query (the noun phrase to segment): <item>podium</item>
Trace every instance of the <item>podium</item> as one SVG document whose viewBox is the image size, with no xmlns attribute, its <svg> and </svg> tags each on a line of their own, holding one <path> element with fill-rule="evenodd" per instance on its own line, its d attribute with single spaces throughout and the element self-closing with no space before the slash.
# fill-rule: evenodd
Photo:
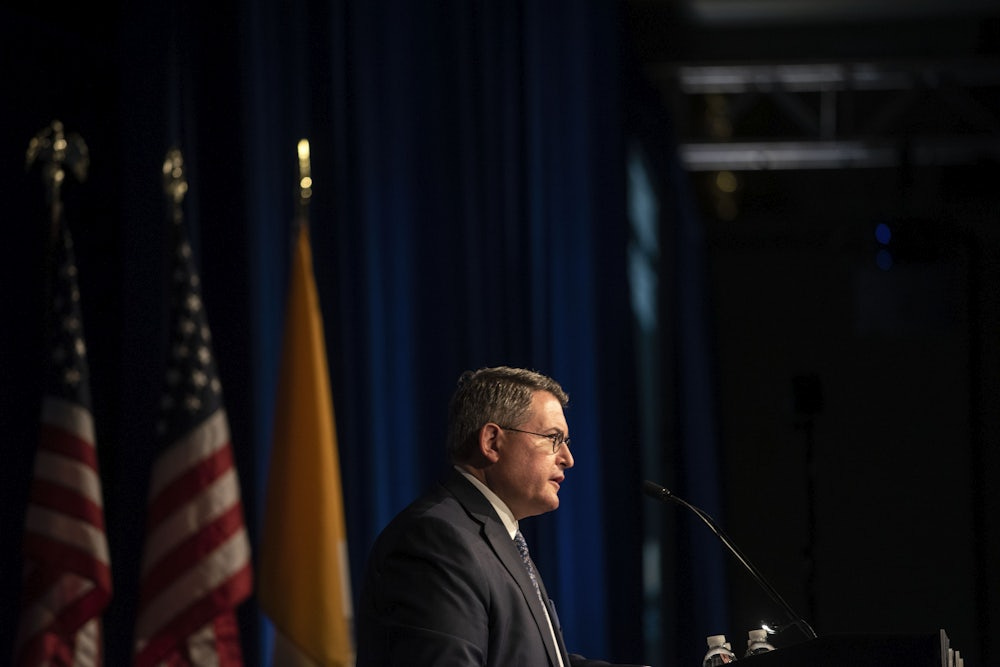
<svg viewBox="0 0 1000 667">
<path fill-rule="evenodd" d="M 936 633 L 918 634 L 854 635 L 848 634 L 823 636 L 797 644 L 779 648 L 771 652 L 739 659 L 740 667 L 950 667 L 948 658 L 949 640 L 944 630 L 940 630 Z"/>
</svg>

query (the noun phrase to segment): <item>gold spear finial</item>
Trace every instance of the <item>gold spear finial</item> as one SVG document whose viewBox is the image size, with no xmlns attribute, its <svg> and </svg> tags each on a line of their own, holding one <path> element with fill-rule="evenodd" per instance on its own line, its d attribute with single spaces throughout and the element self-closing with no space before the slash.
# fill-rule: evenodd
<svg viewBox="0 0 1000 667">
<path fill-rule="evenodd" d="M 26 155 L 26 169 L 30 170 L 36 162 L 43 161 L 42 175 L 46 188 L 48 200 L 52 210 L 53 221 L 57 220 L 61 207 L 61 186 L 65 179 L 65 168 L 69 168 L 79 182 L 86 181 L 89 164 L 89 152 L 86 144 L 80 135 L 73 133 L 67 136 L 62 122 L 54 119 L 51 124 L 39 132 L 30 140 Z"/>
<path fill-rule="evenodd" d="M 184 173 L 182 153 L 179 148 L 173 147 L 168 150 L 162 168 L 164 191 L 171 204 L 171 217 L 174 223 L 179 224 L 183 217 L 182 203 L 188 189 L 188 185 Z"/>
<path fill-rule="evenodd" d="M 178 206 L 182 203 L 188 187 L 183 168 L 183 157 L 180 149 L 174 147 L 169 149 L 162 167 L 164 191 L 173 204 Z"/>
<path fill-rule="evenodd" d="M 299 141 L 297 146 L 299 179 L 299 208 L 300 216 L 304 219 L 306 216 L 307 209 L 312 193 L 311 161 L 309 141 L 304 138 Z"/>
</svg>

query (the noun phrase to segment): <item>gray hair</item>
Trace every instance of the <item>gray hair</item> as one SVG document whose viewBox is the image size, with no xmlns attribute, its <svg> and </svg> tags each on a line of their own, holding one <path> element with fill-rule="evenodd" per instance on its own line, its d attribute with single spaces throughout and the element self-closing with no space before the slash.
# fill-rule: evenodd
<svg viewBox="0 0 1000 667">
<path fill-rule="evenodd" d="M 539 391 L 546 391 L 556 397 L 564 408 L 568 405 L 568 395 L 556 381 L 536 371 L 502 366 L 463 372 L 459 379 L 457 388 L 451 399 L 447 440 L 448 453 L 453 463 L 463 462 L 468 458 L 476 446 L 480 429 L 489 422 L 512 427 L 524 423 L 529 417 L 534 394 Z"/>
</svg>

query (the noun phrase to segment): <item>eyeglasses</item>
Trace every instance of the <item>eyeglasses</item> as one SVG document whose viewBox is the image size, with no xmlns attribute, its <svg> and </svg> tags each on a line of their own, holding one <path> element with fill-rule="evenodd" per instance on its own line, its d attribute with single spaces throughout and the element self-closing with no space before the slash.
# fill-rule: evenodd
<svg viewBox="0 0 1000 667">
<path fill-rule="evenodd" d="M 550 434 L 546 434 L 528 431 L 510 427 L 506 427 L 500 426 L 501 429 L 513 431 L 537 436 L 549 439 L 552 443 L 552 453 L 554 454 L 558 452 L 563 445 L 570 446 L 570 439 L 566 437 L 562 432 L 558 432 Z"/>
</svg>

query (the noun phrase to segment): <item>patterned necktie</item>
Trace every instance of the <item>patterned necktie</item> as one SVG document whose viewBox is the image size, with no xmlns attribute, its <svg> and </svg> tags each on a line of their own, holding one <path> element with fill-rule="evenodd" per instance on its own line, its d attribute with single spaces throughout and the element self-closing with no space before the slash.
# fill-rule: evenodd
<svg viewBox="0 0 1000 667">
<path fill-rule="evenodd" d="M 559 647 L 559 643 L 556 637 L 556 632 L 553 628 L 553 622 L 555 622 L 555 627 L 558 628 L 558 619 L 554 619 L 549 615 L 555 612 L 550 610 L 543 597 L 539 586 L 534 566 L 529 554 L 528 547 L 522 534 L 519 529 L 515 534 L 514 541 L 521 556 L 524 567 L 530 578 L 542 607 L 545 612 L 548 624 L 555 647 L 558 667 L 564 667 L 565 661 Z"/>
<path fill-rule="evenodd" d="M 526 542 L 519 529 L 515 534 L 514 541 L 521 556 L 523 564 L 534 587 L 536 593 L 542 605 L 544 609 L 545 605 L 537 579 L 534 566 L 531 560 Z"/>
</svg>

